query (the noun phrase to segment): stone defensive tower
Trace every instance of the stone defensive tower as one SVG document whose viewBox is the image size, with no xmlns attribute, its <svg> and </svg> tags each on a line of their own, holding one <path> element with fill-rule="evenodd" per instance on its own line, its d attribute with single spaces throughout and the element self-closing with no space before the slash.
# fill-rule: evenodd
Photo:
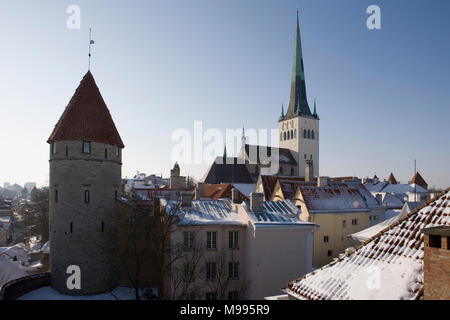
<svg viewBox="0 0 450 320">
<path fill-rule="evenodd" d="M 50 144 L 49 217 L 50 221 L 51 275 L 52 287 L 63 293 L 76 295 L 100 293 L 111 290 L 115 285 L 115 200 L 121 192 L 121 151 L 124 146 L 107 107 L 89 70 L 84 77 L 57 124 L 47 142 Z M 81 289 L 68 289 L 67 279 L 72 275 L 66 271 L 71 265 L 79 266 L 81 273 Z"/>
</svg>

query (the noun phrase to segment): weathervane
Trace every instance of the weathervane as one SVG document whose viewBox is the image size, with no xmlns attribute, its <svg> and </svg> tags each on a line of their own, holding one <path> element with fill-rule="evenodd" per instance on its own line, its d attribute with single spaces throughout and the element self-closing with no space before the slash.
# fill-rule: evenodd
<svg viewBox="0 0 450 320">
<path fill-rule="evenodd" d="M 88 66 L 88 70 L 90 70 L 91 53 L 91 48 L 92 44 L 96 43 L 92 40 L 91 35 L 91 30 L 92 30 L 90 27 L 89 32 L 89 53 L 88 55 L 89 59 Z"/>
</svg>

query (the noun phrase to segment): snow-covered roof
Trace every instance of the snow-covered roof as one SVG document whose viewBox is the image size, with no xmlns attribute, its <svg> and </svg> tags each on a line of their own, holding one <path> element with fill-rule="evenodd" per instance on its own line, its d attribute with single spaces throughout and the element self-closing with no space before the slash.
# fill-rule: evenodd
<svg viewBox="0 0 450 320">
<path fill-rule="evenodd" d="M 245 225 L 238 217 L 237 212 L 232 211 L 231 204 L 231 200 L 227 199 L 221 200 L 210 200 L 206 201 L 202 200 L 198 200 L 192 201 L 191 207 L 181 208 L 179 206 L 179 201 L 167 201 L 166 206 L 167 212 L 174 214 L 175 207 L 179 211 L 177 213 L 181 219 L 178 225 L 215 225 L 219 224 L 238 225 Z"/>
<path fill-rule="evenodd" d="M 366 242 L 354 251 L 347 254 L 320 269 L 290 283 L 285 291 L 293 297 L 312 299 L 331 299 L 335 300 L 346 299 L 383 299 L 387 300 L 416 299 L 422 297 L 423 287 L 423 229 L 434 226 L 450 226 L 450 187 L 440 196 L 428 202 Z"/>
<path fill-rule="evenodd" d="M 243 203 L 245 209 L 250 218 L 256 227 L 260 226 L 277 225 L 294 225 L 303 226 L 308 225 L 312 227 L 314 224 L 308 222 L 304 222 L 300 220 L 299 216 L 301 212 L 292 202 L 291 200 L 285 200 L 283 201 L 265 201 L 263 204 L 263 211 L 257 213 L 250 211 L 250 203 L 251 202 L 247 201 Z"/>
<path fill-rule="evenodd" d="M 255 183 L 233 183 L 233 186 L 237 189 L 248 198 L 250 198 L 250 193 L 254 192 L 255 187 Z"/>
<path fill-rule="evenodd" d="M 371 194 L 375 195 L 373 196 L 380 195 L 381 195 L 383 204 L 385 204 L 386 207 L 397 208 L 401 208 L 403 207 L 403 203 L 400 198 L 396 196 L 386 192 L 375 192 Z"/>
<path fill-rule="evenodd" d="M 370 192 L 382 192 L 380 191 L 390 183 L 386 182 L 378 182 L 376 183 L 368 183 L 364 184 L 365 188 Z"/>
<path fill-rule="evenodd" d="M 403 194 L 414 192 L 419 193 L 427 193 L 428 191 L 419 185 L 413 184 L 388 184 L 384 189 L 383 187 L 382 192 L 394 193 L 398 193 Z"/>
</svg>

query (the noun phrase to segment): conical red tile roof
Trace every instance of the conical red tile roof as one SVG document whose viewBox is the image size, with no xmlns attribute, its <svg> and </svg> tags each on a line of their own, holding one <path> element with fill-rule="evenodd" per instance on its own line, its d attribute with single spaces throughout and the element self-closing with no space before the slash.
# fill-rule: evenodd
<svg viewBox="0 0 450 320">
<path fill-rule="evenodd" d="M 394 176 L 392 172 L 389 176 L 388 181 L 389 182 L 392 184 L 397 184 L 397 181 Z"/>
<path fill-rule="evenodd" d="M 69 140 L 97 142 L 114 145 L 124 148 L 124 145 L 105 103 L 90 71 L 88 71 L 83 78 L 53 131 L 47 142 Z"/>
<path fill-rule="evenodd" d="M 428 185 L 423 178 L 417 171 L 410 182 L 418 185 L 426 189 L 427 189 Z"/>
</svg>

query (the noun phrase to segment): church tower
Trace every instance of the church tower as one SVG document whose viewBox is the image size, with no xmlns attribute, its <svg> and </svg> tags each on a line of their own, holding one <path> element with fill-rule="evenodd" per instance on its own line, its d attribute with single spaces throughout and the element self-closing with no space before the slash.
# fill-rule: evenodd
<svg viewBox="0 0 450 320">
<path fill-rule="evenodd" d="M 298 165 L 296 175 L 305 177 L 306 160 L 308 165 L 312 167 L 313 175 L 317 177 L 319 174 L 319 118 L 316 111 L 316 104 L 314 101 L 314 111 L 312 114 L 307 100 L 305 78 L 303 58 L 300 33 L 299 20 L 297 10 L 297 21 L 295 39 L 293 67 L 290 100 L 288 109 L 285 115 L 283 105 L 281 116 L 279 119 L 279 128 L 280 136 L 279 147 L 289 149 L 297 161 Z"/>
<path fill-rule="evenodd" d="M 123 143 L 90 70 L 85 75 L 47 141 L 50 145 L 49 217 L 50 221 L 51 273 L 51 286 L 62 293 L 76 295 L 91 294 L 109 291 L 115 286 L 115 200 L 121 193 L 121 172 Z M 67 287 L 67 280 L 72 274 L 67 272 L 68 266 L 78 266 L 80 271 L 81 289 Z"/>
</svg>

